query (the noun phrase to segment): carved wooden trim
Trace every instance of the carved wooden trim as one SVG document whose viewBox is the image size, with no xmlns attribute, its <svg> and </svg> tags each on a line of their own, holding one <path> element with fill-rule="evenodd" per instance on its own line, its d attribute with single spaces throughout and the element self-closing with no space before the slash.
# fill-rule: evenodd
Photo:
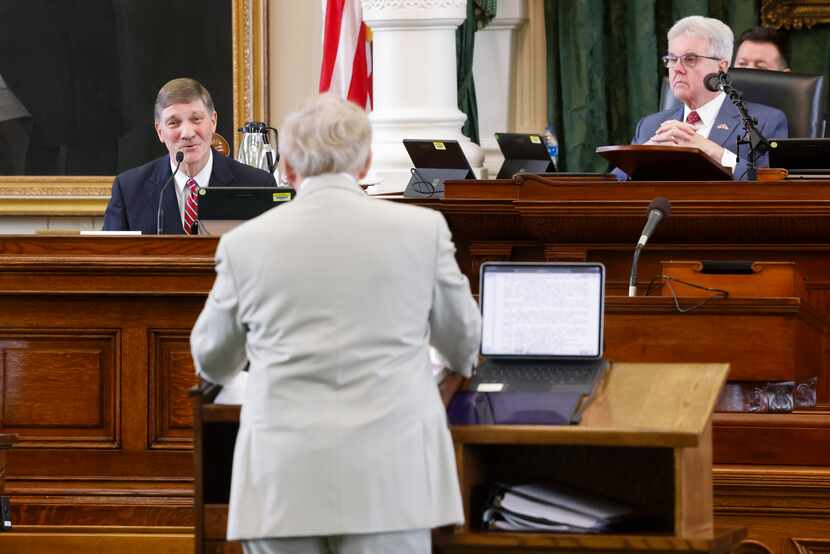
<svg viewBox="0 0 830 554">
<path fill-rule="evenodd" d="M 149 391 L 148 446 L 152 449 L 191 449 L 193 445 L 192 430 L 192 416 L 188 391 L 198 380 L 191 365 L 186 363 L 176 364 L 177 353 L 186 352 L 189 359 L 189 330 L 151 330 L 148 337 L 149 342 L 148 349 L 151 354 L 149 366 Z M 177 388 L 177 383 L 187 376 L 191 375 L 192 379 Z M 176 349 L 176 345 L 184 344 L 184 348 Z M 179 416 L 178 423 L 175 416 L 177 412 Z"/>
<path fill-rule="evenodd" d="M 792 545 L 799 554 L 805 554 L 830 553 L 830 539 L 791 538 L 790 541 Z"/>
<path fill-rule="evenodd" d="M 770 27 L 792 29 L 810 28 L 818 24 L 830 23 L 830 4 L 825 0 L 762 0 L 761 13 L 763 25 Z"/>
<path fill-rule="evenodd" d="M 588 260 L 588 249 L 584 247 L 566 247 L 548 244 L 544 248 L 544 256 L 546 261 L 554 262 L 556 261 L 583 262 Z"/>
</svg>

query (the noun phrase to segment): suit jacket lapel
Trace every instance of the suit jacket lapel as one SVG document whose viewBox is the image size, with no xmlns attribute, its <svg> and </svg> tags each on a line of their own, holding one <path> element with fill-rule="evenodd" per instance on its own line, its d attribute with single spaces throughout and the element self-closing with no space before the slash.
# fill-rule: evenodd
<svg viewBox="0 0 830 554">
<path fill-rule="evenodd" d="M 218 153 L 212 150 L 213 160 L 213 166 L 209 183 L 209 187 L 217 186 L 221 187 L 226 186 L 231 186 L 234 176 L 231 170 L 230 165 L 225 157 Z"/>
<path fill-rule="evenodd" d="M 165 234 L 183 234 L 180 212 L 175 187 L 175 182 L 171 181 L 163 193 L 161 200 L 161 204 L 163 208 L 162 232 Z M 153 196 L 153 200 L 151 204 L 155 209 L 154 215 L 158 213 L 158 200 L 161 189 L 171 176 L 172 172 L 169 156 L 165 156 L 158 161 L 151 178 L 151 188 Z"/>
<path fill-rule="evenodd" d="M 740 119 L 738 110 L 730 100 L 726 98 L 719 111 L 708 138 L 712 141 L 727 149 L 731 150 L 735 147 L 729 148 L 735 140 L 735 134 L 740 126 Z"/>
</svg>

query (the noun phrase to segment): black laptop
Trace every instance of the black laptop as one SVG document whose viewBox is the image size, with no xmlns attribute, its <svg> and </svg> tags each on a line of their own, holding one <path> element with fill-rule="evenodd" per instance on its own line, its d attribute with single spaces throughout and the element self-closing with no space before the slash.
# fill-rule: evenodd
<svg viewBox="0 0 830 554">
<path fill-rule="evenodd" d="M 540 263 L 486 262 L 481 267 L 479 292 L 482 315 L 482 332 L 481 353 L 486 361 L 479 366 L 467 389 L 479 392 L 576 392 L 590 395 L 608 363 L 603 358 L 603 336 L 605 269 L 601 263 Z"/>
<path fill-rule="evenodd" d="M 530 173 L 537 174 L 555 172 L 556 170 L 543 139 L 539 134 L 504 133 L 495 133 L 496 140 L 505 159 L 497 176 L 498 179 L 510 179 L 517 173 Z"/>
<path fill-rule="evenodd" d="M 412 173 L 410 180 L 404 192 L 404 196 L 411 197 L 429 197 L 442 198 L 444 190 L 444 180 L 451 180 L 475 179 L 475 176 L 457 140 L 436 140 L 404 139 L 403 144 L 413 164 Z"/>
<path fill-rule="evenodd" d="M 808 177 L 813 176 L 817 177 L 830 175 L 830 138 L 788 138 L 786 139 L 770 139 L 769 162 L 769 167 L 787 169 L 791 175 Z"/>
<path fill-rule="evenodd" d="M 290 201 L 295 196 L 295 190 L 291 187 L 204 187 L 199 189 L 198 198 L 199 234 L 217 235 L 227 231 L 244 221 L 259 216 L 274 207 Z"/>
</svg>

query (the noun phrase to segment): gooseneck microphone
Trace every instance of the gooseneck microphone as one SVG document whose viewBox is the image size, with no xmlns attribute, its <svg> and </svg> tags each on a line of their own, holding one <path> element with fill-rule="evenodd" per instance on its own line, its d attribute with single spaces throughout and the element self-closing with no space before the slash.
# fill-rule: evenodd
<svg viewBox="0 0 830 554">
<path fill-rule="evenodd" d="M 737 143 L 738 151 L 743 143 L 748 145 L 748 168 L 746 172 L 747 180 L 756 180 L 757 174 L 757 162 L 770 148 L 768 139 L 762 135 L 756 126 L 758 121 L 749 114 L 745 105 L 742 93 L 732 86 L 726 73 L 720 72 L 707 74 L 704 78 L 703 83 L 706 89 L 713 92 L 721 90 L 726 94 L 739 111 L 745 136 L 738 138 Z"/>
<path fill-rule="evenodd" d="M 165 190 L 173 180 L 179 169 L 184 157 L 183 152 L 179 151 L 175 154 L 176 166 L 173 172 L 163 185 L 159 193 L 159 204 L 157 214 L 157 235 L 162 235 L 162 224 L 164 216 L 164 211 L 162 199 Z"/>
<path fill-rule="evenodd" d="M 636 285 L 637 279 L 637 268 L 639 256 L 657 225 L 664 219 L 671 215 L 671 207 L 670 203 L 666 198 L 661 196 L 652 200 L 647 210 L 648 218 L 634 251 L 629 282 L 629 297 L 633 297 L 637 295 Z"/>
</svg>

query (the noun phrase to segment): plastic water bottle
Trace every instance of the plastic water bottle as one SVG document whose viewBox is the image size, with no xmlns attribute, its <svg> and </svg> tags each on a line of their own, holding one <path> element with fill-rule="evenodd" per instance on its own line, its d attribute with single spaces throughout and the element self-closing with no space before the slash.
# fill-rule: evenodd
<svg viewBox="0 0 830 554">
<path fill-rule="evenodd" d="M 558 170 L 558 142 L 556 135 L 551 127 L 547 126 L 543 135 L 549 156 L 553 163 L 555 168 Z"/>
</svg>

